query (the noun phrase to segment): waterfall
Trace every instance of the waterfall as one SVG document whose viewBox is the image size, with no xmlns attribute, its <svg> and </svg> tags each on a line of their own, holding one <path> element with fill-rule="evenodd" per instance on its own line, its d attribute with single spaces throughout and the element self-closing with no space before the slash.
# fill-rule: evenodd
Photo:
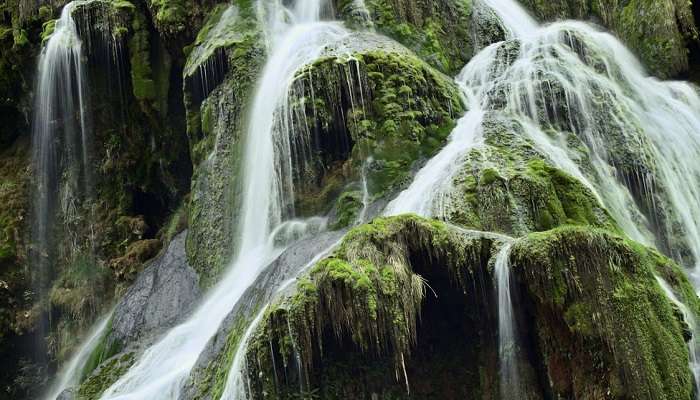
<svg viewBox="0 0 700 400">
<path fill-rule="evenodd" d="M 523 398 L 520 388 L 520 380 L 517 362 L 517 354 L 518 340 L 510 288 L 510 264 L 509 260 L 512 247 L 512 243 L 507 243 L 501 248 L 496 257 L 495 264 L 495 271 L 497 283 L 498 303 L 499 381 L 500 399 L 519 399 Z"/>
<path fill-rule="evenodd" d="M 368 157 L 365 161 L 362 166 L 361 171 L 362 207 L 357 217 L 356 224 L 362 224 L 366 222 L 368 209 L 369 209 L 371 199 L 368 187 L 368 183 L 367 174 L 369 166 L 373 161 L 373 157 Z"/>
<path fill-rule="evenodd" d="M 223 320 L 268 264 L 281 253 L 283 246 L 276 246 L 280 226 L 291 214 L 293 194 L 291 143 L 294 139 L 287 96 L 296 73 L 300 68 L 318 58 L 329 44 L 344 38 L 348 33 L 340 24 L 319 22 L 323 1 L 298 1 L 291 9 L 280 2 L 260 2 L 259 13 L 265 24 L 270 53 L 255 94 L 244 146 L 243 175 L 243 199 L 238 233 L 235 239 L 235 256 L 224 277 L 189 319 L 173 329 L 164 337 L 145 351 L 131 368 L 103 394 L 102 399 L 177 399 L 183 383 L 209 340 L 217 331 Z"/>
<path fill-rule="evenodd" d="M 487 0 L 518 39 L 520 47 L 516 61 L 497 65 L 488 85 L 489 89 L 506 88 L 507 103 L 502 111 L 516 118 L 524 126 L 527 136 L 542 150 L 549 155 L 555 165 L 578 178 L 592 189 L 625 232 L 633 239 L 646 244 L 656 244 L 691 270 L 691 277 L 698 288 L 700 257 L 700 165 L 688 161 L 700 158 L 700 97 L 692 85 L 680 82 L 662 82 L 648 76 L 636 59 L 617 39 L 584 23 L 572 21 L 561 22 L 534 29 L 512 24 L 525 18 L 512 18 L 513 10 L 521 10 L 517 4 L 509 0 Z M 622 176 L 623 161 L 617 161 L 611 143 L 610 131 L 641 152 L 639 156 L 650 170 L 634 167 L 633 177 Z M 544 131 L 553 128 L 560 138 L 567 132 L 574 132 L 586 146 L 593 171 L 584 173 L 574 160 L 568 146 Z M 645 216 L 632 194 L 635 190 L 641 192 L 638 196 L 653 204 Z M 681 243 L 658 243 L 659 237 L 677 237 Z M 565 115 L 554 115 L 541 105 L 564 109 Z M 656 221 L 662 211 L 668 214 L 665 221 Z M 657 203 L 665 196 L 668 203 L 666 207 Z"/>
<path fill-rule="evenodd" d="M 246 357 L 247 346 L 251 337 L 257 330 L 267 310 L 267 306 L 264 306 L 259 312 L 240 339 L 232 364 L 227 376 L 227 381 L 220 400 L 243 400 L 247 399 L 247 392 Z M 315 265 L 335 248 L 340 244 L 340 240 L 317 254 L 314 258 L 301 269 L 297 275 L 300 275 Z M 282 293 L 296 282 L 296 276 L 280 284 L 275 293 L 277 295 Z M 302 371 L 299 371 L 299 377 L 301 383 L 302 381 Z M 299 368 L 301 368 L 301 362 L 298 362 Z"/>
<path fill-rule="evenodd" d="M 517 122 L 523 129 L 525 136 L 552 164 L 576 178 L 589 188 L 630 238 L 648 245 L 659 245 L 657 237 L 680 237 L 687 251 L 671 246 L 669 253 L 690 270 L 696 289 L 700 287 L 700 164 L 693 161 L 700 159 L 700 95 L 692 85 L 680 82 L 662 82 L 647 76 L 633 55 L 615 38 L 584 23 L 569 20 L 540 27 L 515 0 L 484 0 L 500 18 L 508 36 L 507 41 L 488 46 L 473 58 L 456 79 L 470 111 L 459 120 L 445 147 L 418 172 L 413 182 L 388 205 L 385 214 L 392 215 L 407 212 L 447 219 L 444 209 L 453 188 L 453 179 L 469 152 L 483 144 L 482 123 L 486 113 L 496 112 Z M 499 323 L 501 366 L 502 397 L 509 392 L 509 399 L 518 383 L 514 360 L 504 359 L 504 344 L 515 338 L 511 312 L 510 299 L 501 295 L 507 292 L 506 247 L 499 255 Z M 611 151 L 610 132 L 620 135 L 627 143 L 649 152 L 642 161 L 651 163 L 650 172 L 634 167 L 638 185 L 621 176 L 619 164 Z M 567 133 L 574 133 L 583 144 L 592 168 L 583 168 L 579 156 L 566 142 Z M 645 214 L 632 194 L 635 189 L 654 206 Z M 672 214 L 661 226 L 654 227 L 652 222 L 662 210 Z M 668 200 L 667 210 L 656 202 L 665 195 Z M 607 98 L 610 104 L 600 103 Z"/>
<path fill-rule="evenodd" d="M 693 374 L 696 390 L 695 399 L 700 398 L 700 395 L 697 388 L 700 388 L 700 347 L 698 343 L 696 334 L 698 331 L 698 327 L 695 315 L 684 303 L 680 301 L 669 284 L 659 276 L 656 276 L 656 279 L 663 291 L 669 300 L 676 305 L 681 312 L 686 323 L 692 331 L 692 338 L 688 341 L 689 359 L 690 368 Z"/>
<path fill-rule="evenodd" d="M 507 41 L 491 45 L 475 56 L 456 79 L 469 106 L 469 112 L 459 121 L 446 146 L 420 170 L 412 184 L 389 205 L 386 214 L 414 211 L 420 214 L 444 218 L 441 205 L 450 193 L 454 174 L 461 168 L 460 160 L 481 143 L 481 120 L 486 112 L 496 112 L 517 122 L 522 128 L 527 139 L 555 166 L 573 176 L 586 185 L 609 211 L 622 229 L 633 239 L 648 245 L 658 245 L 691 270 L 691 276 L 698 287 L 700 254 L 700 164 L 689 161 L 700 158 L 700 96 L 690 84 L 679 82 L 662 82 L 647 76 L 632 54 L 615 38 L 584 23 L 572 21 L 561 22 L 539 27 L 514 0 L 489 0 L 485 3 L 500 17 L 510 37 Z M 639 162 L 648 167 L 632 166 L 632 177 L 622 175 L 625 160 L 618 161 L 610 150 L 611 131 L 627 146 L 640 149 Z M 566 143 L 566 136 L 571 132 L 581 141 L 590 160 L 590 168 L 583 168 L 580 154 Z M 641 210 L 633 191 L 645 201 L 652 203 L 651 210 Z M 668 246 L 657 241 L 659 237 L 667 238 Z M 658 204 L 659 199 L 667 199 L 667 205 Z M 661 222 L 658 213 L 664 211 L 665 216 Z"/>
<path fill-rule="evenodd" d="M 54 400 L 65 390 L 77 386 L 80 382 L 82 372 L 85 365 L 94 350 L 103 338 L 112 316 L 112 311 L 96 323 L 81 346 L 60 372 L 55 381 L 44 398 L 46 400 Z"/>
<path fill-rule="evenodd" d="M 87 81 L 83 63 L 83 47 L 72 14 L 76 3 L 72 2 L 64 7 L 53 32 L 41 53 L 38 64 L 34 114 L 32 128 L 32 165 L 34 177 L 34 195 L 32 207 L 31 248 L 30 254 L 31 272 L 36 294 L 40 302 L 45 302 L 48 291 L 55 273 L 54 266 L 56 255 L 54 230 L 64 225 L 55 218 L 60 211 L 67 219 L 77 213 L 76 205 L 79 194 L 89 192 L 89 124 L 87 98 Z M 48 332 L 48 321 L 43 321 L 40 328 L 41 337 Z"/>
</svg>

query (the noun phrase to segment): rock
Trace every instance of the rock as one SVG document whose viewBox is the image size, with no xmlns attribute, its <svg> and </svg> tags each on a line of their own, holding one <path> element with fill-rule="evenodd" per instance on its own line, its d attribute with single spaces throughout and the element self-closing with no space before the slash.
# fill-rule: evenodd
<svg viewBox="0 0 700 400">
<path fill-rule="evenodd" d="M 75 393 L 74 389 L 69 388 L 60 393 L 56 400 L 74 400 L 75 398 Z"/>
<path fill-rule="evenodd" d="M 209 342 L 196 363 L 180 395 L 180 400 L 193 399 L 217 399 L 226 382 L 227 374 L 236 352 L 239 339 L 248 323 L 258 311 L 258 306 L 265 304 L 276 295 L 275 290 L 285 282 L 297 276 L 315 257 L 331 248 L 342 236 L 343 232 L 327 232 L 301 240 L 291 246 L 272 262 L 247 291 L 222 323 L 217 333 Z"/>
<path fill-rule="evenodd" d="M 171 326 L 187 314 L 200 295 L 198 276 L 188 263 L 185 254 L 185 239 L 188 231 L 184 231 L 175 237 L 163 254 L 152 262 L 139 276 L 134 284 L 130 287 L 117 306 L 113 318 L 109 340 L 113 342 L 128 343 L 145 336 L 159 332 Z"/>
</svg>

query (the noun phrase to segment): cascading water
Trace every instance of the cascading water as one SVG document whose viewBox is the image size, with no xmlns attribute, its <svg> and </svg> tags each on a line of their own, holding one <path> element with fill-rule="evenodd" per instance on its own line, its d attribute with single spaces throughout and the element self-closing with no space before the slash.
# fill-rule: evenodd
<svg viewBox="0 0 700 400">
<path fill-rule="evenodd" d="M 575 177 L 589 187 L 630 237 L 645 244 L 654 244 L 659 236 L 681 236 L 687 252 L 669 245 L 669 253 L 690 268 L 697 288 L 700 257 L 700 165 L 689 160 L 700 159 L 700 96 L 691 85 L 679 82 L 661 82 L 647 76 L 632 54 L 611 35 L 598 31 L 584 23 L 567 21 L 541 27 L 514 0 L 484 0 L 500 18 L 509 37 L 507 41 L 491 45 L 475 56 L 457 78 L 470 111 L 459 121 L 446 146 L 419 171 L 411 185 L 389 204 L 385 213 L 391 215 L 408 212 L 448 219 L 444 209 L 453 188 L 453 179 L 468 152 L 482 144 L 482 121 L 487 112 L 497 112 L 518 122 L 526 136 L 537 150 L 546 155 L 551 163 Z M 623 140 L 650 152 L 642 161 L 651 164 L 650 171 L 635 170 L 638 188 L 629 178 L 621 177 L 620 164 L 609 151 L 610 132 L 617 132 Z M 574 133 L 585 146 L 592 168 L 582 168 L 579 155 L 564 140 L 569 132 Z M 672 215 L 662 226 L 654 227 L 650 223 L 662 209 L 655 201 L 665 195 Z M 512 382 L 509 362 L 501 351 L 501 382 Z M 499 327 L 512 326 L 512 315 L 505 315 L 506 307 L 499 307 Z M 652 209 L 645 214 L 639 205 L 639 196 L 653 203 Z M 599 117 L 606 111 L 607 122 Z M 641 192 L 635 200 L 634 191 Z"/>
<path fill-rule="evenodd" d="M 35 183 L 33 205 L 31 239 L 32 243 L 31 256 L 32 276 L 38 302 L 45 302 L 52 277 L 55 273 L 53 264 L 56 253 L 53 230 L 62 225 L 55 217 L 61 212 L 66 219 L 76 212 L 75 205 L 81 193 L 89 193 L 89 120 L 87 106 L 87 81 L 83 63 L 83 45 L 78 35 L 76 24 L 71 15 L 77 3 L 71 2 L 64 7 L 53 32 L 42 51 L 38 65 L 34 115 L 32 130 L 32 163 Z M 42 335 L 48 332 L 48 320 L 39 328 Z"/>
<path fill-rule="evenodd" d="M 495 271 L 497 284 L 498 304 L 498 311 L 499 315 L 498 322 L 499 360 L 499 380 L 500 398 L 517 400 L 523 397 L 520 392 L 520 379 L 517 362 L 517 354 L 518 340 L 510 288 L 510 278 L 511 272 L 509 259 L 511 253 L 512 243 L 506 243 L 498 253 L 495 260 Z"/>
<path fill-rule="evenodd" d="M 340 40 L 349 33 L 338 24 L 319 22 L 324 1 L 300 1 L 292 8 L 285 7 L 281 2 L 261 3 L 259 9 L 262 20 L 266 21 L 270 53 L 254 98 L 244 153 L 243 170 L 243 199 L 239 232 L 236 238 L 236 255 L 226 275 L 204 302 L 187 321 L 173 329 L 162 339 L 145 351 L 129 371 L 103 394 L 102 399 L 177 399 L 183 383 L 209 339 L 215 334 L 221 323 L 244 293 L 268 264 L 282 251 L 277 234 L 284 219 L 289 217 L 293 204 L 292 162 L 291 145 L 293 130 L 290 124 L 290 108 L 286 99 L 298 69 L 318 58 L 329 44 Z"/>
<path fill-rule="evenodd" d="M 111 311 L 97 323 L 79 349 L 63 368 L 62 370 L 44 398 L 46 400 L 55 400 L 65 390 L 75 386 L 80 383 L 81 375 L 84 367 L 92 353 L 99 343 L 105 333 L 112 315 Z"/>
<path fill-rule="evenodd" d="M 242 337 L 239 343 L 230 369 L 228 375 L 226 385 L 222 394 L 220 400 L 242 400 L 247 399 L 248 394 L 246 370 L 245 366 L 247 345 L 251 337 L 256 331 L 263 319 L 267 307 L 263 307 L 248 327 Z M 331 252 L 340 242 L 334 244 L 318 254 L 298 272 L 297 276 L 306 271 Z M 276 290 L 277 294 L 281 293 L 296 282 L 296 276 L 282 283 Z M 297 363 L 301 369 L 301 362 Z M 301 370 L 298 376 L 302 376 Z"/>
<path fill-rule="evenodd" d="M 700 165 L 685 161 L 700 158 L 700 98 L 691 86 L 676 82 L 666 84 L 647 77 L 628 51 L 612 37 L 581 23 L 563 22 L 540 28 L 514 0 L 484 0 L 502 19 L 510 40 L 492 45 L 475 56 L 456 79 L 470 111 L 459 121 L 446 146 L 419 171 L 411 185 L 387 206 L 386 215 L 410 212 L 446 219 L 445 205 L 449 200 L 453 178 L 470 150 L 483 145 L 483 121 L 489 112 L 499 112 L 517 121 L 535 148 L 547 155 L 551 163 L 587 184 L 632 239 L 651 244 L 655 241 L 648 222 L 630 190 L 619 177 L 597 125 L 595 101 L 601 93 L 615 100 L 617 116 L 610 123 L 623 131 L 635 128 L 656 160 L 654 172 L 663 184 L 692 257 L 691 268 L 700 260 L 699 198 Z M 299 68 L 321 56 L 325 47 L 348 34 L 339 24 L 319 21 L 324 1 L 299 1 L 291 7 L 280 1 L 262 2 L 259 10 L 265 22 L 270 54 L 255 96 L 245 147 L 243 195 L 240 229 L 236 238 L 236 256 L 226 275 L 189 320 L 175 328 L 143 354 L 133 367 L 102 395 L 104 399 L 177 399 L 181 386 L 209 339 L 215 334 L 222 321 L 268 263 L 281 253 L 285 241 L 278 238 L 281 232 L 293 231 L 299 237 L 298 223 L 284 224 L 293 208 L 292 113 L 286 102 L 290 87 Z M 497 254 L 496 265 L 499 300 L 499 330 L 502 392 L 513 396 L 519 385 L 513 349 L 517 339 L 510 296 L 508 259 L 510 244 Z M 237 352 L 223 397 L 228 400 L 245 398 L 243 387 L 245 337 Z M 577 111 L 556 122 L 543 107 L 552 105 L 551 86 L 542 81 L 543 75 L 564 88 L 559 99 L 566 109 Z M 593 167 L 586 170 L 564 140 L 562 132 L 574 132 L 585 145 Z M 501 60 L 505 46 L 517 43 L 513 58 Z M 650 184 L 642 189 L 652 193 L 655 186 Z M 256 321 L 247 330 L 246 337 L 254 330 Z M 494 94 L 506 97 L 494 102 Z M 581 43 L 589 50 L 582 53 Z"/>
</svg>

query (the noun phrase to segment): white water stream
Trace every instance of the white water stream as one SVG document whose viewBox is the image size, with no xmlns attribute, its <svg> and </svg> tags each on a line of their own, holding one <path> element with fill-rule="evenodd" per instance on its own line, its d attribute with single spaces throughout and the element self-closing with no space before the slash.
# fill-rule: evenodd
<svg viewBox="0 0 700 400">
<path fill-rule="evenodd" d="M 508 50 L 505 43 L 492 44 L 475 56 L 456 79 L 462 90 L 470 111 L 458 123 L 446 146 L 419 171 L 411 185 L 389 204 L 385 213 L 391 215 L 408 212 L 446 219 L 445 205 L 453 188 L 452 179 L 462 166 L 464 156 L 483 143 L 482 122 L 486 112 L 496 110 L 518 122 L 534 147 L 547 156 L 551 163 L 583 182 L 606 207 L 623 230 L 633 239 L 648 245 L 657 242 L 651 225 L 637 205 L 631 191 L 630 183 L 619 177 L 606 129 L 618 129 L 622 138 L 648 151 L 646 161 L 653 160 L 652 169 L 669 200 L 666 212 L 672 216 L 655 233 L 680 236 L 689 253 L 673 248 L 674 256 L 686 264 L 697 287 L 700 257 L 700 163 L 694 162 L 700 159 L 700 98 L 696 89 L 689 84 L 680 82 L 662 82 L 647 76 L 633 55 L 616 38 L 580 22 L 568 21 L 540 27 L 515 0 L 484 0 L 500 18 L 509 38 L 519 44 L 512 55 L 504 57 L 502 53 Z M 510 304 L 504 250 L 497 256 L 497 280 L 499 291 L 499 331 L 502 396 L 516 399 L 517 372 L 507 350 L 516 339 Z M 564 139 L 566 132 L 574 132 L 586 146 L 592 168 L 586 169 Z M 642 182 L 642 195 L 655 201 L 659 188 L 654 186 L 650 174 L 643 171 L 635 171 Z M 601 103 L 605 98 L 611 102 L 608 106 L 614 108 L 608 121 L 600 121 Z M 558 107 L 571 112 L 566 116 L 558 115 L 550 116 L 544 107 Z M 697 364 L 692 353 L 691 365 L 697 377 Z M 558 98 L 552 93 L 556 90 L 563 92 Z"/>
<path fill-rule="evenodd" d="M 78 350 L 68 362 L 60 371 L 54 383 L 50 388 L 47 395 L 43 398 L 46 400 L 55 400 L 65 389 L 76 387 L 80 382 L 83 369 L 88 360 L 102 338 L 112 316 L 112 312 L 110 312 L 97 323 L 90 332 L 87 337 Z"/>
<path fill-rule="evenodd" d="M 259 11 L 263 20 L 267 21 L 267 33 L 270 53 L 255 95 L 245 145 L 243 168 L 243 201 L 240 220 L 240 228 L 236 240 L 236 256 L 225 276 L 195 313 L 185 322 L 172 330 L 143 354 L 131 369 L 103 394 L 102 399 L 161 400 L 178 398 L 182 386 L 208 341 L 217 331 L 221 323 L 244 293 L 255 281 L 264 268 L 281 253 L 282 247 L 273 245 L 280 240 L 273 232 L 279 232 L 293 195 L 291 143 L 294 132 L 289 125 L 287 97 L 296 73 L 301 67 L 317 59 L 328 45 L 345 37 L 348 33 L 340 24 L 319 22 L 323 1 L 299 1 L 296 6 L 288 7 L 279 2 L 261 4 Z"/>
<path fill-rule="evenodd" d="M 39 58 L 32 127 L 32 145 L 33 193 L 30 258 L 33 287 L 37 302 L 46 302 L 51 281 L 56 273 L 54 263 L 56 229 L 62 229 L 61 222 L 56 218 L 60 211 L 68 219 L 76 214 L 75 203 L 80 193 L 89 193 L 88 134 L 87 79 L 83 62 L 83 44 L 78 35 L 77 27 L 72 15 L 77 2 L 71 2 L 64 7 L 52 33 L 45 45 Z M 37 336 L 48 335 L 50 321 L 42 321 L 38 324 L 40 332 Z M 64 229 L 60 234 L 67 234 Z"/>
<path fill-rule="evenodd" d="M 696 333 L 699 331 L 695 314 L 677 297 L 672 287 L 664 280 L 660 277 L 656 275 L 656 279 L 663 291 L 669 300 L 676 305 L 681 312 L 686 323 L 692 332 L 692 336 L 688 343 L 691 373 L 692 372 L 696 388 L 700 388 L 700 347 Z M 695 395 L 696 400 L 699 397 L 697 392 Z"/>
<path fill-rule="evenodd" d="M 495 271 L 497 284 L 498 304 L 499 315 L 498 322 L 499 354 L 499 380 L 500 398 L 516 400 L 523 398 L 520 386 L 520 379 L 517 355 L 519 339 L 518 339 L 510 287 L 510 277 L 511 273 L 510 258 L 512 243 L 505 243 L 497 255 L 495 261 Z"/>
<path fill-rule="evenodd" d="M 654 172 L 663 186 L 675 219 L 665 226 L 667 235 L 680 235 L 690 254 L 685 256 L 689 268 L 698 268 L 700 257 L 700 164 L 694 161 L 700 159 L 700 97 L 692 86 L 679 82 L 660 82 L 647 76 L 634 57 L 612 36 L 579 22 L 563 22 L 541 27 L 514 0 L 484 0 L 501 19 L 510 39 L 520 42 L 513 59 L 503 59 L 504 43 L 493 44 L 477 54 L 456 78 L 469 110 L 459 121 L 446 146 L 419 171 L 411 185 L 387 206 L 386 215 L 409 212 L 444 218 L 444 204 L 452 190 L 452 181 L 469 151 L 483 144 L 483 120 L 493 109 L 517 121 L 536 149 L 547 155 L 551 163 L 582 181 L 595 193 L 631 238 L 651 245 L 656 241 L 649 224 L 635 203 L 632 194 L 618 176 L 597 117 L 601 95 L 614 100 L 615 118 L 606 123 L 624 132 L 622 136 L 648 149 L 654 160 Z M 309 0 L 286 6 L 276 0 L 259 7 L 266 23 L 270 54 L 255 96 L 246 142 L 244 166 L 244 196 L 235 259 L 224 278 L 189 320 L 177 327 L 145 352 L 131 369 L 104 394 L 103 399 L 170 399 L 178 397 L 180 388 L 206 344 L 238 300 L 265 267 L 282 250 L 270 236 L 284 222 L 293 194 L 290 117 L 286 99 L 296 71 L 322 54 L 324 48 L 349 34 L 337 23 L 320 21 L 323 0 Z M 499 339 L 502 347 L 516 341 L 508 282 L 507 248 L 496 258 L 499 293 Z M 562 89 L 565 108 L 577 112 L 564 127 L 558 125 L 554 134 L 549 120 L 542 121 L 542 103 L 551 103 L 552 86 Z M 224 396 L 226 400 L 242 399 L 240 370 L 244 360 L 238 351 Z M 585 145 L 593 168 L 582 168 L 583 163 L 563 139 L 565 131 L 575 133 Z M 509 368 L 516 362 L 501 352 L 502 383 L 514 382 Z M 495 105 L 494 93 L 505 93 L 504 105 Z M 587 47 L 583 55 L 574 40 L 574 36 Z M 656 186 L 644 186 L 645 195 L 652 196 Z M 501 294 L 509 301 L 501 303 Z"/>
</svg>

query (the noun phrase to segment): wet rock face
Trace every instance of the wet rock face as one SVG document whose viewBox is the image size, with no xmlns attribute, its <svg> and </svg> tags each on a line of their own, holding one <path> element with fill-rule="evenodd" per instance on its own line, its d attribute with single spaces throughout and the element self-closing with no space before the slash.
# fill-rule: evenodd
<svg viewBox="0 0 700 400">
<path fill-rule="evenodd" d="M 187 231 L 176 236 L 162 255 L 153 261 L 149 267 L 140 275 L 124 296 L 117 306 L 113 319 L 110 340 L 122 343 L 130 342 L 137 338 L 158 332 L 163 329 L 171 326 L 179 319 L 186 315 L 200 295 L 198 276 L 188 263 L 185 254 L 185 240 Z"/>
<path fill-rule="evenodd" d="M 276 295 L 275 291 L 282 283 L 292 279 L 312 261 L 314 257 L 333 247 L 335 243 L 339 242 L 344 233 L 343 231 L 322 233 L 305 238 L 292 245 L 268 266 L 255 283 L 246 292 L 243 297 L 244 301 L 239 301 L 222 323 L 217 333 L 211 338 L 203 352 L 201 353 L 195 366 L 179 397 L 180 400 L 197 399 L 219 399 L 225 384 L 228 372 L 236 352 L 242 334 L 246 327 L 246 323 L 253 319 L 255 315 L 259 311 L 258 307 L 268 301 Z"/>
</svg>

